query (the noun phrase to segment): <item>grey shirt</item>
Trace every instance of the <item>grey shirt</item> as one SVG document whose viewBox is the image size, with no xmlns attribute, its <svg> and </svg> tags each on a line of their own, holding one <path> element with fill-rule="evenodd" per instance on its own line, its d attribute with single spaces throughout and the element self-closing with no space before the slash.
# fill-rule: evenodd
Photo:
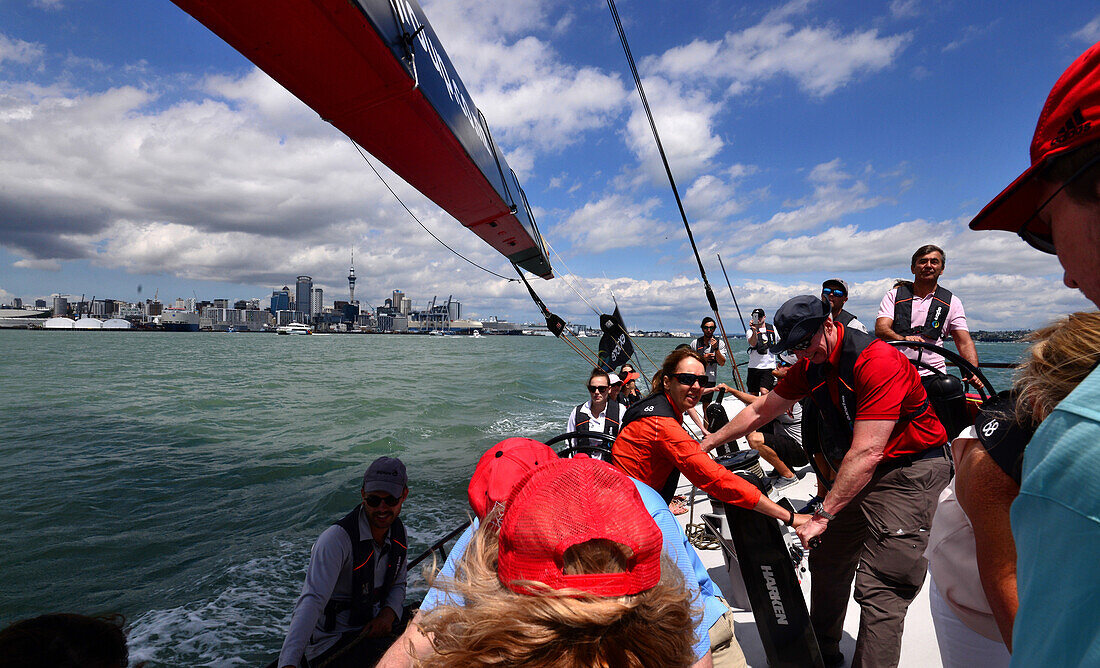
<svg viewBox="0 0 1100 668">
<path fill-rule="evenodd" d="M 343 633 L 361 629 L 349 624 L 351 610 L 337 612 L 335 626 L 332 632 L 323 631 L 324 609 L 330 599 L 350 601 L 352 589 L 353 549 L 350 537 L 341 527 L 334 525 L 327 528 L 314 544 L 302 592 L 295 605 L 290 625 L 279 658 L 278 666 L 299 665 L 303 655 L 312 661 L 335 643 Z M 401 618 L 407 583 L 406 558 L 397 571 L 394 584 L 386 597 L 371 613 L 376 616 L 385 606 L 391 609 Z M 382 545 L 374 544 L 379 554 L 374 573 L 376 587 L 383 586 L 385 573 L 393 547 L 391 538 L 388 533 Z M 371 532 L 366 515 L 359 510 L 359 530 L 361 536 L 370 536 Z"/>
</svg>

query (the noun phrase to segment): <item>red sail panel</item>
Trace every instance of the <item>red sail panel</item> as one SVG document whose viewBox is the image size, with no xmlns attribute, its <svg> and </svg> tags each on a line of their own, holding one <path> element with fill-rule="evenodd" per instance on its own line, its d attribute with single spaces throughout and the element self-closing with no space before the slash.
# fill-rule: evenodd
<svg viewBox="0 0 1100 668">
<path fill-rule="evenodd" d="M 305 103 L 510 260 L 544 279 L 553 276 L 543 243 L 514 175 L 488 136 L 487 127 L 478 128 L 469 97 L 450 64 L 418 7 L 409 0 L 396 0 L 404 12 L 417 12 L 411 21 L 424 23 L 414 40 L 403 43 L 400 36 L 414 32 L 388 1 L 359 0 L 359 4 L 342 0 L 172 0 Z M 390 32 L 388 43 L 381 33 Z"/>
</svg>

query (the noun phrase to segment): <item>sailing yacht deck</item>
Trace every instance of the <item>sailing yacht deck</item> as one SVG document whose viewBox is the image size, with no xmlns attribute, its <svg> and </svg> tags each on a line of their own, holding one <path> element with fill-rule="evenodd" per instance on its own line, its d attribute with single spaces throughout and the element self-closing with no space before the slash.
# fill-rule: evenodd
<svg viewBox="0 0 1100 668">
<path fill-rule="evenodd" d="M 766 668 L 768 665 L 752 613 L 732 583 L 721 549 L 696 550 L 711 577 L 735 611 L 735 632 L 750 667 Z M 929 607 L 928 580 L 909 608 L 903 635 L 900 668 L 932 668 L 942 666 Z M 844 626 L 844 638 L 840 644 L 848 666 L 854 650 L 860 615 L 859 605 L 850 599 Z M 796 508 L 802 507 L 814 496 L 816 483 L 813 474 L 810 470 L 799 483 L 782 490 L 781 495 L 786 496 Z M 689 506 L 689 512 L 676 517 L 686 530 L 687 522 L 701 523 L 700 515 L 713 513 L 706 493 L 695 490 L 694 503 Z M 682 475 L 677 493 L 691 500 L 694 487 Z M 808 601 L 810 576 L 808 570 L 798 572 L 803 592 Z M 738 583 L 741 575 L 733 561 L 733 576 Z M 774 493 L 770 496 L 775 500 L 780 496 Z M 762 462 L 766 472 L 771 469 Z M 806 568 L 805 557 L 801 567 Z"/>
</svg>

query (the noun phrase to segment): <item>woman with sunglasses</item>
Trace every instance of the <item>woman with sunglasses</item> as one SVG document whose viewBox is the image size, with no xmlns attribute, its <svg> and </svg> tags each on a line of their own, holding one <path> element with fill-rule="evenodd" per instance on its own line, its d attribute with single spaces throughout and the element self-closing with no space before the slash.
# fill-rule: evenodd
<svg viewBox="0 0 1100 668">
<path fill-rule="evenodd" d="M 695 485 L 722 502 L 755 510 L 796 528 L 809 519 L 809 515 L 797 515 L 773 502 L 756 487 L 728 470 L 700 450 L 699 444 L 682 426 L 683 413 L 697 405 L 707 378 L 702 357 L 695 350 L 680 348 L 668 355 L 653 380 L 651 394 L 628 409 L 623 419 L 623 426 L 613 446 L 614 463 L 630 476 L 643 482 L 661 493 L 666 503 L 672 500 L 681 472 Z"/>
<path fill-rule="evenodd" d="M 620 392 L 618 398 L 619 403 L 627 407 L 631 406 L 642 398 L 639 390 L 635 382 L 640 376 L 634 369 L 632 365 L 628 363 L 622 365 L 619 375 L 623 382 L 623 388 Z"/>
<path fill-rule="evenodd" d="M 609 374 L 601 369 L 595 367 L 590 374 L 586 387 L 589 393 L 589 399 L 575 407 L 570 414 L 567 424 L 567 433 L 576 432 L 596 432 L 615 437 L 619 432 L 623 408 L 619 402 L 610 400 L 611 382 Z M 585 438 L 573 438 L 569 444 L 575 447 L 589 447 L 602 445 L 603 441 Z"/>
</svg>

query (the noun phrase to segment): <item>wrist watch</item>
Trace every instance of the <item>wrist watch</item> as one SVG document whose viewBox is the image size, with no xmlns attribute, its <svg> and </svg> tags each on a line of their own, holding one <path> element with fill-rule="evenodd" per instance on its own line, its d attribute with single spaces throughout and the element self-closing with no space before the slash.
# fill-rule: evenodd
<svg viewBox="0 0 1100 668">
<path fill-rule="evenodd" d="M 831 514 L 824 510 L 822 502 L 817 502 L 813 507 L 814 511 L 814 515 L 822 517 L 827 520 L 830 521 L 835 519 L 835 515 Z"/>
</svg>

